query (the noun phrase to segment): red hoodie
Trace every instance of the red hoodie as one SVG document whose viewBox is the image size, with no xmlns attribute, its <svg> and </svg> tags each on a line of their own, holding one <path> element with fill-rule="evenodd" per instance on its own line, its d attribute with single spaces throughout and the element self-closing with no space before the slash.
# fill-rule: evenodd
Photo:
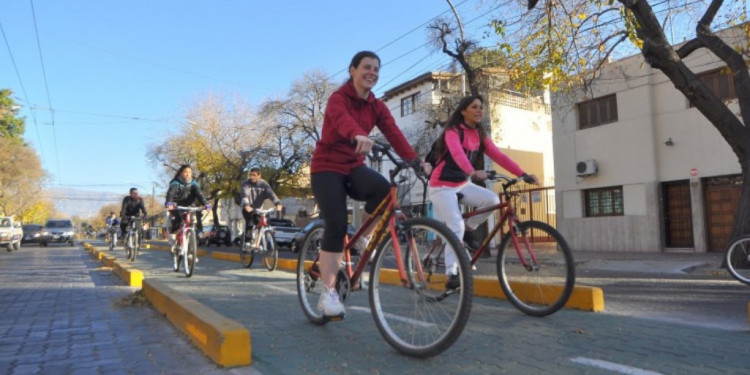
<svg viewBox="0 0 750 375">
<path fill-rule="evenodd" d="M 356 135 L 368 136 L 372 129 L 377 126 L 400 157 L 407 161 L 415 160 L 418 156 L 401 132 L 386 105 L 370 93 L 366 101 L 359 96 L 350 80 L 330 96 L 326 108 L 321 138 L 317 143 L 311 160 L 311 173 L 330 171 L 348 175 L 354 168 L 364 165 L 364 155 L 355 155 L 355 147 L 352 143 Z"/>
</svg>

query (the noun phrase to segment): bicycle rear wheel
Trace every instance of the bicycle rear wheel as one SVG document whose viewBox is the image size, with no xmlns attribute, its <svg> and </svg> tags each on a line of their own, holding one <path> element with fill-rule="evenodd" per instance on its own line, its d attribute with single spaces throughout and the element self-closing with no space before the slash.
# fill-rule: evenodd
<svg viewBox="0 0 750 375">
<path fill-rule="evenodd" d="M 304 315 L 312 322 L 316 324 L 325 324 L 327 321 L 324 317 L 321 311 L 317 310 L 317 305 L 319 298 L 323 291 L 323 283 L 320 279 L 320 272 L 317 263 L 319 254 L 324 230 L 324 226 L 322 223 L 314 226 L 305 237 L 299 249 L 297 269 L 297 284 L 298 298 Z"/>
<path fill-rule="evenodd" d="M 268 271 L 273 271 L 276 269 L 278 262 L 278 252 L 276 247 L 275 240 L 271 231 L 264 231 L 264 238 L 262 239 L 264 250 L 262 258 L 264 265 Z"/>
<path fill-rule="evenodd" d="M 572 254 L 566 241 L 557 230 L 545 223 L 536 221 L 517 222 L 517 243 L 520 254 L 527 263 L 527 267 L 522 264 L 510 232 L 503 236 L 498 252 L 497 263 L 497 271 L 500 285 L 508 300 L 517 308 L 528 315 L 540 317 L 552 314 L 562 308 L 568 300 L 573 290 L 575 282 L 575 268 Z"/>
<path fill-rule="evenodd" d="M 725 260 L 729 273 L 737 280 L 745 284 L 750 284 L 750 236 L 743 236 L 734 241 L 729 247 L 725 255 Z"/>
<path fill-rule="evenodd" d="M 247 240 L 243 234 L 243 238 L 241 243 L 240 256 L 240 260 L 243 267 L 247 268 L 251 267 L 254 260 L 254 255 L 250 247 L 247 242 Z"/>
<path fill-rule="evenodd" d="M 397 234 L 396 243 L 390 235 L 379 246 L 370 273 L 369 297 L 372 312 L 377 328 L 389 344 L 402 353 L 416 357 L 427 357 L 434 356 L 448 349 L 458 338 L 467 324 L 471 309 L 473 294 L 473 284 L 468 255 L 455 235 L 443 224 L 431 218 L 414 218 L 403 221 L 403 231 Z M 458 274 L 459 286 L 454 289 L 446 289 L 446 275 L 436 275 L 433 269 L 431 274 L 421 266 L 421 263 L 409 259 L 422 259 L 438 244 L 447 244 L 445 251 L 457 250 Z M 397 261 L 404 261 L 407 277 L 405 281 L 399 278 Z M 401 259 L 397 259 L 396 246 L 400 248 Z"/>
<path fill-rule="evenodd" d="M 196 241 L 195 232 L 191 230 L 189 230 L 186 236 L 187 244 L 187 250 L 184 256 L 184 272 L 186 277 L 191 277 L 193 273 L 195 264 L 197 257 L 197 245 Z"/>
</svg>

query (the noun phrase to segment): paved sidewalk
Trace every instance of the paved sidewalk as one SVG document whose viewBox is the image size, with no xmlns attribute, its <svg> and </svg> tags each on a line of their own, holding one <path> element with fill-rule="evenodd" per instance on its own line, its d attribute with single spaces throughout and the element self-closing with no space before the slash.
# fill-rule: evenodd
<svg viewBox="0 0 750 375">
<path fill-rule="evenodd" d="M 134 292 L 134 288 L 126 287 L 119 278 L 80 248 L 50 246 L 45 249 L 24 247 L 19 251 L 0 254 L 0 307 L 0 374 L 14 375 L 27 374 L 221 374 L 258 373 L 249 368 L 229 370 L 219 368 L 207 357 L 193 346 L 184 335 L 173 328 L 170 323 L 150 307 L 129 307 L 118 303 Z"/>
</svg>

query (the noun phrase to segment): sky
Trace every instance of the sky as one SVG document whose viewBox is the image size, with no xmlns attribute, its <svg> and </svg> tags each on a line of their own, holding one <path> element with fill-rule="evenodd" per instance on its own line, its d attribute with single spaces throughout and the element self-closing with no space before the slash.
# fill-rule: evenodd
<svg viewBox="0 0 750 375">
<path fill-rule="evenodd" d="M 37 151 L 50 178 L 45 187 L 109 192 L 124 196 L 132 185 L 144 193 L 163 193 L 165 177 L 145 158 L 149 145 L 162 142 L 168 131 L 174 129 L 189 107 L 207 93 L 243 97 L 255 107 L 265 100 L 284 96 L 294 81 L 310 70 L 322 70 L 339 83 L 348 77 L 346 67 L 357 50 L 374 50 L 382 59 L 380 79 L 374 91 L 379 97 L 385 90 L 426 72 L 447 69 L 451 59 L 427 45 L 426 24 L 436 16 L 452 16 L 445 0 L 388 0 L 368 2 L 322 0 L 310 1 L 277 1 L 231 0 L 221 1 L 133 0 L 129 1 L 51 0 L 3 0 L 0 22 L 3 38 L 0 42 L 0 88 L 12 89 L 14 100 L 22 106 L 18 114 L 26 119 L 25 141 Z M 497 14 L 496 2 L 475 0 L 453 0 L 465 25 L 467 34 L 479 38 L 492 30 L 487 26 L 491 16 Z M 487 46 L 494 44 L 490 37 L 481 44 Z"/>
</svg>

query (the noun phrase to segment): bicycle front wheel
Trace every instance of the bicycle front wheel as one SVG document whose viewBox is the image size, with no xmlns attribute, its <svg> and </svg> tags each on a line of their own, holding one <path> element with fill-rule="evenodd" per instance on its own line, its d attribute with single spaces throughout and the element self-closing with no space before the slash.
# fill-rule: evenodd
<svg viewBox="0 0 750 375">
<path fill-rule="evenodd" d="M 390 236 L 381 243 L 377 251 L 370 273 L 369 297 L 373 316 L 378 329 L 389 344 L 404 354 L 423 358 L 437 355 L 450 347 L 458 338 L 468 322 L 473 298 L 473 284 L 470 268 L 470 260 L 459 240 L 444 224 L 429 218 L 411 218 L 402 223 L 403 228 L 394 239 Z M 457 263 L 457 285 L 448 286 L 446 274 L 436 275 L 434 269 L 428 270 L 413 259 L 423 259 L 437 247 L 456 253 Z M 399 274 L 399 262 L 405 269 L 407 278 L 401 278 Z"/>
<path fill-rule="evenodd" d="M 734 241 L 729 247 L 725 255 L 725 263 L 730 274 L 739 281 L 745 284 L 750 284 L 750 236 L 743 236 Z"/>
<path fill-rule="evenodd" d="M 324 324 L 328 321 L 324 317 L 321 311 L 317 310 L 317 305 L 319 298 L 323 291 L 323 282 L 320 278 L 320 271 L 317 263 L 323 235 L 324 227 L 322 223 L 314 226 L 305 237 L 299 249 L 297 269 L 297 283 L 298 299 L 304 314 L 310 321 L 316 324 Z"/>
<path fill-rule="evenodd" d="M 557 230 L 545 223 L 536 221 L 517 222 L 516 238 L 509 232 L 503 236 L 498 252 L 497 263 L 497 271 L 500 285 L 508 300 L 517 308 L 528 315 L 540 317 L 552 314 L 562 308 L 568 300 L 573 290 L 575 282 L 575 269 L 573 257 L 567 242 Z M 525 260 L 525 265 L 521 262 L 521 258 Z"/>
<path fill-rule="evenodd" d="M 131 234 L 126 234 L 124 242 L 124 247 L 126 258 L 126 260 L 130 260 L 131 254 Z"/>
<path fill-rule="evenodd" d="M 243 267 L 247 268 L 251 267 L 254 260 L 254 254 L 253 254 L 244 234 L 243 239 L 241 243 L 240 256 L 240 260 Z"/>
<path fill-rule="evenodd" d="M 135 232 L 134 232 L 132 236 L 133 238 L 133 243 L 131 255 L 131 261 L 135 261 L 139 251 L 139 247 L 140 237 L 137 231 Z"/>
<path fill-rule="evenodd" d="M 264 249 L 263 256 L 262 260 L 264 265 L 268 271 L 273 271 L 276 269 L 278 262 L 278 252 L 276 247 L 275 240 L 271 231 L 265 231 L 263 239 L 262 238 Z"/>
<path fill-rule="evenodd" d="M 184 272 L 186 277 L 191 277 L 193 273 L 195 264 L 197 257 L 197 244 L 196 240 L 195 231 L 189 230 L 186 236 L 187 244 L 187 250 L 184 256 Z"/>
</svg>

